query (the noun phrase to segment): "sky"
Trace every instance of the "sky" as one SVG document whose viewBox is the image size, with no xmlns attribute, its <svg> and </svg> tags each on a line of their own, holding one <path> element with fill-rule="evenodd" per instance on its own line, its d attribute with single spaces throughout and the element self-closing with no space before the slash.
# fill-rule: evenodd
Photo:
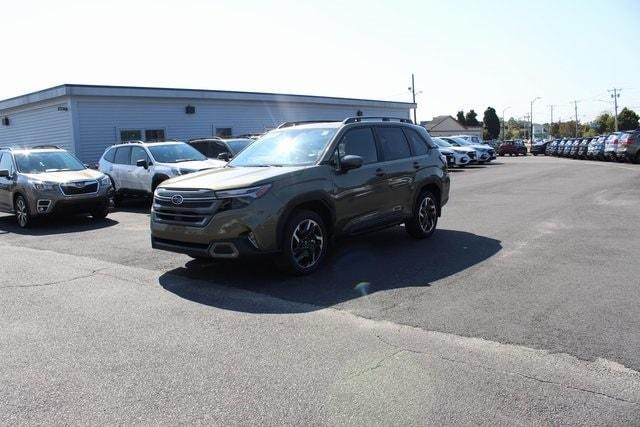
<svg viewBox="0 0 640 427">
<path fill-rule="evenodd" d="M 0 100 L 64 83 L 189 88 L 269 92 L 410 101 L 411 73 L 416 79 L 418 121 L 473 108 L 480 115 L 490 105 L 502 116 L 520 118 L 529 112 L 534 97 L 534 121 L 549 122 L 550 105 L 554 105 L 554 121 L 574 118 L 573 100 L 577 100 L 579 121 L 589 121 L 602 111 L 614 111 L 608 89 L 622 88 L 618 108 L 627 106 L 640 111 L 640 0 L 435 1 L 427 0 L 407 1 L 179 0 L 23 0 L 3 2 L 0 18 Z"/>
</svg>

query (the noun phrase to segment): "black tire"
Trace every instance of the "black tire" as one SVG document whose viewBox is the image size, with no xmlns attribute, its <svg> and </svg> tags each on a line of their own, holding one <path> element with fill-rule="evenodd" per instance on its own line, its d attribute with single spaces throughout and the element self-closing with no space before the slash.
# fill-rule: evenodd
<svg viewBox="0 0 640 427">
<path fill-rule="evenodd" d="M 111 201 L 112 202 L 114 207 L 119 207 L 122 203 L 122 194 L 118 192 L 114 181 L 112 177 L 110 176 L 109 176 L 111 183 L 112 190 Z"/>
<path fill-rule="evenodd" d="M 326 255 L 329 238 L 325 224 L 321 216 L 314 211 L 304 210 L 299 210 L 294 212 L 288 220 L 284 228 L 282 238 L 282 252 L 277 260 L 277 264 L 280 269 L 290 274 L 299 275 L 306 275 L 315 271 L 322 263 Z"/>
<path fill-rule="evenodd" d="M 438 201 L 431 191 L 424 190 L 418 198 L 414 207 L 412 216 L 405 224 L 405 229 L 410 236 L 418 239 L 422 239 L 430 237 L 435 232 L 438 218 Z"/>
<path fill-rule="evenodd" d="M 108 205 L 106 205 L 102 207 L 91 211 L 90 213 L 92 218 L 96 220 L 99 220 L 104 219 L 108 216 L 109 212 Z"/>
<path fill-rule="evenodd" d="M 634 158 L 633 163 L 638 164 L 640 164 L 640 149 L 636 154 Z"/>
<path fill-rule="evenodd" d="M 14 208 L 16 217 L 16 221 L 19 227 L 25 229 L 29 228 L 33 222 L 33 218 L 30 213 L 28 204 L 26 199 L 22 195 L 18 194 L 15 198 L 14 203 Z"/>
</svg>

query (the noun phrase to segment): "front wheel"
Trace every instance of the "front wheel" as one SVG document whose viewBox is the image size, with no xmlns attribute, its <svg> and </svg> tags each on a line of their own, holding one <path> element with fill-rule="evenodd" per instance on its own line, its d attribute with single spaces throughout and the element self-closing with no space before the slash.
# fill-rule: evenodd
<svg viewBox="0 0 640 427">
<path fill-rule="evenodd" d="M 423 191 L 420 196 L 414 208 L 413 216 L 405 223 L 405 228 L 409 235 L 418 239 L 422 239 L 430 237 L 434 232 L 436 228 L 438 217 L 437 201 L 434 195 L 429 191 Z"/>
<path fill-rule="evenodd" d="M 108 205 L 104 205 L 106 206 L 91 211 L 91 214 L 90 212 L 92 218 L 97 220 L 104 219 L 107 217 L 109 212 Z"/>
<path fill-rule="evenodd" d="M 282 238 L 283 249 L 282 253 L 278 259 L 278 266 L 283 270 L 289 273 L 297 275 L 304 275 L 309 274 L 316 270 L 322 262 L 326 254 L 329 240 L 325 225 L 322 217 L 315 212 L 306 210 L 301 210 L 294 213 L 287 223 L 284 230 Z"/>
<path fill-rule="evenodd" d="M 32 217 L 29 211 L 28 205 L 26 199 L 22 195 L 18 195 L 15 200 L 15 214 L 17 223 L 19 227 L 25 229 L 30 227 L 32 223 Z"/>
</svg>

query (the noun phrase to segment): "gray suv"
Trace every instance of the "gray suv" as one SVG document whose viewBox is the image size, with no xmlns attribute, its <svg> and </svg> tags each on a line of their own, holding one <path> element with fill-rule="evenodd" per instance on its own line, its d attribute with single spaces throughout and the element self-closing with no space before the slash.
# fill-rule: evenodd
<svg viewBox="0 0 640 427">
<path fill-rule="evenodd" d="M 19 226 L 25 228 L 30 226 L 34 217 L 55 213 L 89 213 L 95 218 L 104 218 L 108 215 L 109 197 L 111 184 L 109 178 L 100 172 L 88 168 L 75 157 L 66 151 L 54 146 L 40 146 L 27 149 L 0 148 L 0 211 L 15 214 Z"/>
<path fill-rule="evenodd" d="M 276 260 L 281 267 L 295 274 L 307 274 L 318 268 L 325 256 L 329 244 L 333 239 L 402 224 L 410 235 L 418 239 L 432 236 L 443 207 L 448 202 L 450 181 L 446 164 L 426 130 L 405 119 L 354 117 L 341 122 L 291 123 L 269 132 L 242 151 L 224 167 L 173 178 L 160 183 L 155 191 L 151 219 L 152 246 L 157 249 L 189 254 L 195 258 L 234 258 L 263 254 L 277 254 Z"/>
</svg>

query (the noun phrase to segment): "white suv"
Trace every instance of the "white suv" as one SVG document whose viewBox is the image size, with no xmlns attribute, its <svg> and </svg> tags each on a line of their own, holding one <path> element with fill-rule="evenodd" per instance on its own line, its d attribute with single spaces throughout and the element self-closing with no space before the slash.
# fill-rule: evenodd
<svg viewBox="0 0 640 427">
<path fill-rule="evenodd" d="M 152 195 L 158 184 L 165 180 L 176 176 L 207 169 L 225 166 L 226 162 L 207 158 L 194 148 L 182 142 L 151 142 L 133 141 L 114 145 L 108 148 L 99 160 L 99 170 L 110 177 L 115 191 L 113 201 L 117 203 L 124 195 L 140 195 L 145 196 Z"/>
</svg>

